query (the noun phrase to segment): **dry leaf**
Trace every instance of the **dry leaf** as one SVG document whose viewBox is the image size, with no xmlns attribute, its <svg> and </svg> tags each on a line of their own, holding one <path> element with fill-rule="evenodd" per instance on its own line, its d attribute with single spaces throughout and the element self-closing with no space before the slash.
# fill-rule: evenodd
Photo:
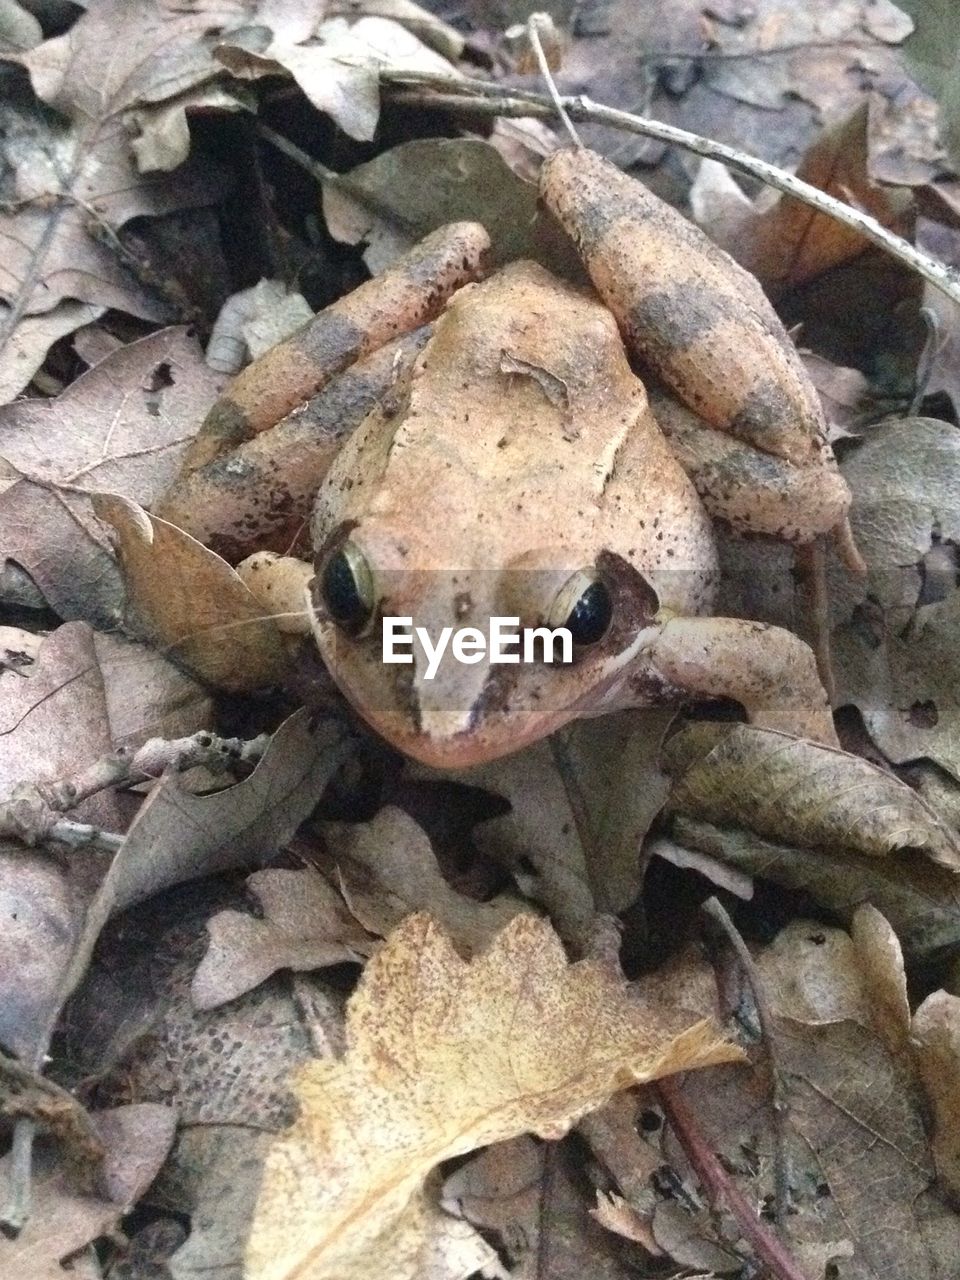
<svg viewBox="0 0 960 1280">
<path fill-rule="evenodd" d="M 106 308 L 68 299 L 60 302 L 50 311 L 39 315 L 23 317 L 15 327 L 6 346 L 5 359 L 0 360 L 0 406 L 13 400 L 30 382 L 43 363 L 51 346 L 61 338 L 83 326 L 95 321 L 104 314 Z"/>
<path fill-rule="evenodd" d="M 465 219 L 479 221 L 486 227 L 492 242 L 492 261 L 496 266 L 526 256 L 546 261 L 556 272 L 570 269 L 583 275 L 570 245 L 563 246 L 560 232 L 550 230 L 550 220 L 537 210 L 536 187 L 517 176 L 491 144 L 474 139 L 424 139 L 405 143 L 350 171 L 340 183 L 324 182 L 323 209 L 329 230 L 336 239 L 352 244 L 366 240 L 365 262 L 374 275 L 386 267 L 426 233 L 446 223 Z M 430 173 L 430 184 L 424 184 L 423 173 Z"/>
<path fill-rule="evenodd" d="M 914 1014 L 911 1037 L 915 1062 L 933 1111 L 934 1121 L 932 1143 L 939 1178 L 954 1196 L 960 1193 L 960 998 L 940 989 L 926 998 Z"/>
<path fill-rule="evenodd" d="M 931 1237 L 938 1228 L 960 1239 L 955 1214 L 930 1191 L 932 1165 L 911 1066 L 898 1052 L 891 1054 L 874 1028 L 877 1021 L 870 971 L 877 951 L 822 925 L 794 923 L 756 958 L 773 1015 L 773 1035 L 784 1102 L 783 1126 L 791 1188 L 790 1248 L 800 1260 L 823 1265 L 832 1257 L 851 1259 L 838 1273 L 859 1277 L 888 1276 L 903 1280 L 947 1280 L 951 1268 L 941 1269 Z M 774 1140 L 768 1086 L 762 1075 L 743 1065 L 687 1077 L 681 1086 L 709 1142 L 745 1195 L 756 1204 L 770 1195 Z M 674 1137 L 668 1132 L 664 1155 L 680 1172 L 688 1168 Z"/>
<path fill-rule="evenodd" d="M 371 941 L 350 917 L 342 900 L 315 870 L 272 869 L 254 873 L 247 881 L 248 890 L 259 900 L 263 918 L 228 909 L 212 917 L 207 924 L 211 944 L 195 973 L 192 985 L 193 1002 L 198 1009 L 212 1009 L 259 985 L 275 971 L 286 968 L 301 972 L 359 960 L 371 951 Z"/>
<path fill-rule="evenodd" d="M 276 622 L 266 613 L 227 562 L 172 524 L 149 515 L 134 503 L 114 494 L 100 493 L 91 496 L 95 513 L 116 530 L 127 597 L 127 622 L 134 630 L 206 682 L 230 691 L 250 691 L 277 683 L 288 669 L 288 653 Z"/>
<path fill-rule="evenodd" d="M 63 625 L 43 642 L 27 678 L 9 671 L 0 675 L 0 798 L 6 799 L 18 783 L 35 783 L 68 777 L 124 744 L 135 748 L 160 731 L 193 732 L 209 725 L 210 705 L 194 684 L 157 656 L 118 638 L 96 634 L 82 623 Z M 38 1034 L 43 1040 L 62 996 L 60 988 L 80 932 L 86 907 L 110 860 L 96 851 L 86 851 L 62 867 L 48 856 L 5 844 L 0 852 L 0 894 L 5 927 L 0 936 L 0 1043 L 30 1059 Z M 102 792 L 72 810 L 70 816 L 116 832 L 126 827 L 130 806 L 112 792 Z"/>
<path fill-rule="evenodd" d="M 888 858 L 860 855 L 823 846 L 810 849 L 766 840 L 749 831 L 726 829 L 704 822 L 678 817 L 673 825 L 676 841 L 720 858 L 747 873 L 794 890 L 803 891 L 844 920 L 851 920 L 863 902 L 871 902 L 889 920 L 903 949 L 912 962 L 936 960 L 953 951 L 960 940 L 960 882 L 953 870 L 934 864 L 919 853 Z"/>
<path fill-rule="evenodd" d="M 517 916 L 499 935 L 487 952 L 467 965 L 428 918 L 415 915 L 401 925 L 368 964 L 348 1011 L 348 1050 L 342 1062 L 310 1065 L 295 1083 L 302 1115 L 270 1152 L 246 1258 L 250 1280 L 367 1276 L 374 1270 L 395 1280 L 420 1274 L 429 1212 L 423 1181 L 439 1161 L 528 1131 L 556 1139 L 586 1112 L 626 1085 L 681 1069 L 732 1059 L 739 1054 L 708 1022 L 669 1028 L 632 994 L 623 980 L 593 960 L 568 966 L 559 941 L 548 924 L 528 916 Z"/>
<path fill-rule="evenodd" d="M 843 470 L 854 494 L 850 524 L 871 571 L 866 582 L 840 585 L 838 614 L 845 622 L 833 633 L 834 663 L 841 697 L 859 707 L 871 737 L 895 764 L 926 756 L 960 777 L 960 704 L 957 693 L 957 612 L 960 606 L 952 548 L 960 539 L 960 432 L 954 425 L 933 419 L 917 418 L 881 423 L 844 463 Z"/>
<path fill-rule="evenodd" d="M 316 30 L 314 43 L 304 44 L 284 33 L 253 48 L 250 30 L 243 31 L 242 44 L 225 40 L 215 48 L 215 57 L 236 76 L 247 80 L 289 72 L 315 109 L 328 115 L 348 136 L 359 141 L 370 141 L 374 136 L 380 112 L 379 73 L 381 66 L 449 75 L 456 74 L 450 63 L 423 43 L 414 33 L 386 17 L 366 15 L 351 25 L 343 18 L 330 18 Z M 291 35 L 303 37 L 302 31 Z"/>
<path fill-rule="evenodd" d="M 324 829 L 325 842 L 336 865 L 347 906 L 367 931 L 384 937 L 407 916 L 419 911 L 428 912 L 453 940 L 462 954 L 468 956 L 488 946 L 497 932 L 517 914 L 529 909 L 523 901 L 504 893 L 487 902 L 477 902 L 452 889 L 441 872 L 429 840 L 417 823 L 399 808 L 386 807 L 368 824 L 328 824 Z"/>
<path fill-rule="evenodd" d="M 144 505 L 150 505 L 175 474 L 182 451 L 217 393 L 218 380 L 204 364 L 199 347 L 184 329 L 167 329 L 120 348 L 79 378 L 54 400 L 24 399 L 0 410 L 0 457 L 10 466 L 11 478 L 24 477 L 0 493 L 0 562 L 9 558 L 29 573 L 51 607 L 64 619 L 82 618 L 105 629 L 116 629 L 122 611 L 122 583 L 105 529 L 93 516 L 86 495 L 67 486 L 111 488 Z"/>
<path fill-rule="evenodd" d="M 176 1119 L 171 1109 L 146 1103 L 98 1113 L 92 1117 L 106 1149 L 102 1194 L 84 1194 L 73 1188 L 55 1153 L 44 1145 L 40 1149 L 32 1182 L 32 1212 L 25 1228 L 16 1239 L 0 1238 L 0 1277 L 4 1280 L 61 1280 L 75 1272 L 61 1267 L 61 1261 L 119 1227 L 121 1218 L 136 1204 L 155 1177 L 173 1141 Z M 12 1156 L 8 1153 L 0 1162 L 0 1199 L 6 1203 Z"/>
<path fill-rule="evenodd" d="M 207 367 L 196 339 L 184 328 L 168 328 L 121 347 L 68 386 L 56 399 L 29 399 L 16 402 L 0 411 L 0 455 L 26 478 L 36 481 L 116 491 L 147 506 L 169 485 L 177 471 L 182 453 L 221 387 L 223 381 Z"/>
<path fill-rule="evenodd" d="M 904 849 L 923 850 L 932 861 L 954 870 L 960 869 L 960 841 L 921 797 L 897 778 L 860 757 L 779 732 L 742 725 L 694 724 L 672 738 L 664 751 L 666 767 L 675 780 L 668 804 L 674 811 L 719 825 L 734 825 L 771 838 L 809 847 L 827 846 L 879 857 Z"/>
</svg>

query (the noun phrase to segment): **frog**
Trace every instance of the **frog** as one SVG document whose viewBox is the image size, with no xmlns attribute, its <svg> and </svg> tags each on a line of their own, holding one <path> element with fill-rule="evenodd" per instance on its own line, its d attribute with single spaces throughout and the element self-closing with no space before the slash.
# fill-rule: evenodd
<svg viewBox="0 0 960 1280">
<path fill-rule="evenodd" d="M 720 699 L 739 703 L 751 723 L 836 746 L 831 710 L 811 647 L 787 629 L 712 613 L 719 581 L 715 521 L 802 544 L 832 532 L 842 544 L 850 497 L 831 450 L 819 401 L 792 344 L 757 282 L 676 212 L 604 158 L 585 149 L 561 149 L 543 164 L 540 198 L 575 242 L 590 283 L 562 278 L 537 261 L 518 260 L 466 280 L 450 277 L 431 330 L 383 398 L 342 442 L 319 483 L 310 524 L 314 558 L 305 607 L 317 648 L 331 676 L 362 719 L 393 747 L 428 767 L 460 770 L 518 751 L 575 721 L 632 707 Z M 466 660 L 428 661 L 425 649 L 386 662 L 383 631 L 389 618 L 436 636 L 449 629 L 484 635 L 497 619 L 536 632 L 568 631 L 572 650 L 562 661 L 493 659 L 474 644 Z M 239 395 L 220 408 L 193 461 L 200 467 L 249 430 Z M 483 243 L 482 227 L 452 228 L 453 243 Z M 415 271 L 431 290 L 422 255 Z M 276 369 L 304 363 L 285 354 Z"/>
</svg>

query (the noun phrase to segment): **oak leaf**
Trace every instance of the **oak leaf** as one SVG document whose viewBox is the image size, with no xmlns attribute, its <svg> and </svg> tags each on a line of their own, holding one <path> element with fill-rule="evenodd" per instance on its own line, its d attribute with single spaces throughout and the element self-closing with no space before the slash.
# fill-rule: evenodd
<svg viewBox="0 0 960 1280">
<path fill-rule="evenodd" d="M 861 757 L 783 733 L 742 725 L 700 724 L 691 726 L 672 738 L 665 751 L 666 769 L 676 778 L 668 804 L 676 812 L 725 827 L 736 826 L 798 846 L 840 848 L 872 857 L 882 857 L 899 850 L 923 850 L 930 860 L 954 871 L 960 869 L 960 841 L 929 805 L 907 785 Z"/>
<path fill-rule="evenodd" d="M 263 610 L 233 569 L 221 558 L 174 525 L 146 513 L 137 504 L 115 494 L 99 493 L 90 495 L 96 515 L 116 531 L 127 596 L 128 625 L 198 677 L 218 687 L 233 691 L 247 691 L 276 683 L 286 671 L 287 655 L 275 620 Z"/>
<path fill-rule="evenodd" d="M 554 1139 L 620 1088 L 683 1069 L 736 1059 L 740 1054 L 708 1019 L 684 1026 L 631 990 L 624 979 L 594 959 L 568 966 L 560 941 L 548 923 L 523 914 L 510 922 L 485 953 L 466 964 L 430 918 L 418 914 L 403 922 L 369 963 L 348 1009 L 347 1052 L 342 1061 L 310 1063 L 293 1083 L 301 1105 L 300 1118 L 270 1151 L 247 1250 L 248 1280 L 349 1280 L 374 1274 L 404 1280 L 421 1274 L 430 1246 L 431 1203 L 423 1186 L 429 1173 L 440 1161 L 528 1132 Z"/>
</svg>

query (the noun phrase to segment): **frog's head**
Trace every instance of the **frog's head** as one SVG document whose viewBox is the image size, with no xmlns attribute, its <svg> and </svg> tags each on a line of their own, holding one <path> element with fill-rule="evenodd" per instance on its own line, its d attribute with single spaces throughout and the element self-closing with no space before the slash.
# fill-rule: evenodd
<svg viewBox="0 0 960 1280">
<path fill-rule="evenodd" d="M 619 555 L 602 551 L 592 563 L 550 552 L 521 555 L 501 569 L 434 567 L 407 542 L 399 549 L 393 530 L 375 519 L 340 528 L 318 554 L 309 600 L 316 643 L 329 670 L 364 720 L 400 751 L 435 768 L 455 768 L 478 764 L 518 750 L 578 718 L 614 708 L 623 698 L 625 681 L 640 679 L 638 656 L 655 631 L 659 600 L 650 582 Z"/>
</svg>

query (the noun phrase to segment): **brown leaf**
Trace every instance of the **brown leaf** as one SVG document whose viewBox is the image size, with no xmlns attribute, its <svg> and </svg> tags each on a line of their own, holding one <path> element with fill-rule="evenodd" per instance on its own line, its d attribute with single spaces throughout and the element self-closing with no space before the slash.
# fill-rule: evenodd
<svg viewBox="0 0 960 1280">
<path fill-rule="evenodd" d="M 287 842 L 316 805 L 331 777 L 348 753 L 348 740 L 342 727 L 328 721 L 312 730 L 303 709 L 288 718 L 274 734 L 266 753 L 251 774 L 234 786 L 209 795 L 194 796 L 182 790 L 175 775 L 163 780 L 150 794 L 137 815 L 99 893 L 97 910 L 106 917 L 175 884 L 266 860 Z"/>
<path fill-rule="evenodd" d="M 871 902 L 889 920 L 904 951 L 913 962 L 937 959 L 960 942 L 960 885 L 954 870 L 935 864 L 921 855 L 878 858 L 823 846 L 809 849 L 763 839 L 749 831 L 727 829 L 687 818 L 676 819 L 673 833 L 679 842 L 723 860 L 749 874 L 809 895 L 847 922 L 864 902 Z"/>
<path fill-rule="evenodd" d="M 53 1152 L 44 1145 L 39 1148 L 32 1184 L 32 1211 L 26 1226 L 15 1240 L 0 1239 L 0 1275 L 6 1280 L 61 1280 L 66 1273 L 60 1262 L 118 1227 L 122 1217 L 133 1207 L 156 1176 L 173 1139 L 176 1119 L 171 1109 L 146 1103 L 99 1113 L 94 1119 L 106 1150 L 103 1189 L 99 1195 L 83 1194 L 74 1189 Z M 8 1153 L 0 1162 L 0 1198 L 5 1201 L 12 1157 Z"/>
<path fill-rule="evenodd" d="M 733 825 L 797 845 L 835 847 L 879 858 L 903 849 L 923 850 L 931 860 L 953 870 L 960 869 L 960 841 L 920 796 L 902 782 L 862 758 L 783 733 L 746 726 L 701 724 L 691 726 L 672 738 L 665 749 L 666 767 L 675 780 L 668 804 L 675 811 L 719 825 Z"/>
<path fill-rule="evenodd" d="M 229 909 L 214 916 L 206 923 L 211 943 L 193 978 L 192 995 L 197 1009 L 212 1009 L 259 985 L 276 970 L 309 971 L 347 962 L 357 962 L 371 950 L 372 942 L 350 917 L 342 900 L 315 870 L 272 869 L 254 873 L 246 882 L 249 890 L 261 904 L 262 918 Z"/>
<path fill-rule="evenodd" d="M 0 455 L 23 475 L 34 481 L 116 491 L 148 507 L 176 475 L 181 453 L 222 386 L 222 380 L 207 367 L 197 340 L 184 328 L 167 328 L 124 346 L 79 377 L 54 400 L 24 399 L 0 410 Z"/>
<path fill-rule="evenodd" d="M 706 170 L 696 197 L 704 228 L 756 276 L 773 297 L 859 255 L 870 245 L 861 235 L 799 200 L 783 195 L 771 205 L 767 199 L 755 206 L 744 197 L 739 205 L 734 191 L 722 189 L 717 195 L 714 171 Z M 909 193 L 873 181 L 868 144 L 868 124 L 880 110 L 865 102 L 848 117 L 819 136 L 802 159 L 796 175 L 835 198 L 875 217 L 881 224 L 902 231 L 910 200 Z M 708 182 L 714 185 L 709 193 L 703 189 Z"/>
<path fill-rule="evenodd" d="M 939 1268 L 930 1233 L 934 1222 L 957 1237 L 955 1215 L 929 1191 L 932 1167 L 919 1100 L 910 1076 L 909 1064 L 890 1052 L 874 1029 L 869 980 L 864 982 L 863 951 L 836 930 L 797 922 L 756 958 L 774 1012 L 773 1029 L 785 1106 L 782 1116 L 791 1186 L 790 1249 L 818 1275 L 830 1257 L 851 1259 L 840 1271 L 855 1277 L 891 1276 L 899 1280 L 945 1280 L 951 1271 Z M 756 1204 L 770 1194 L 773 1136 L 768 1088 L 762 1076 L 743 1065 L 690 1076 L 681 1086 L 711 1144 L 742 1191 Z M 682 1172 L 687 1168 L 671 1134 L 663 1155 Z"/>
<path fill-rule="evenodd" d="M 554 1138 L 618 1088 L 676 1070 L 734 1058 L 739 1052 L 706 1023 L 670 1030 L 631 995 L 624 981 L 593 960 L 568 966 L 558 939 L 547 923 L 522 915 L 511 921 L 485 953 L 467 965 L 428 918 L 415 915 L 402 924 L 369 963 L 348 1009 L 348 1051 L 342 1062 L 313 1064 L 298 1077 L 301 1117 L 269 1153 L 246 1260 L 251 1280 L 278 1280 L 308 1271 L 313 1278 L 367 1276 L 373 1267 L 398 1279 L 419 1274 L 428 1204 L 422 1185 L 430 1170 L 443 1159 L 529 1131 Z"/>
<path fill-rule="evenodd" d="M 329 824 L 325 829 L 325 840 L 337 865 L 346 904 L 366 930 L 383 937 L 410 915 L 419 911 L 427 911 L 452 939 L 462 954 L 468 956 L 488 946 L 496 934 L 517 914 L 529 908 L 519 899 L 504 893 L 487 902 L 477 902 L 453 890 L 441 873 L 427 836 L 415 822 L 401 810 L 388 806 L 367 824 Z"/>
<path fill-rule="evenodd" d="M 250 48 L 250 31 L 243 32 L 243 43 L 221 42 L 214 51 L 218 60 L 240 79 L 253 79 L 287 73 L 293 77 L 314 108 L 330 116 L 349 137 L 366 142 L 373 139 L 379 116 L 379 68 L 383 65 L 414 71 L 455 74 L 449 62 L 424 44 L 413 32 L 384 16 L 364 16 L 350 26 L 343 18 L 333 18 L 321 24 L 309 45 L 295 39 L 303 33 L 277 33 L 274 39 L 262 42 L 262 48 Z"/>
<path fill-rule="evenodd" d="M 933 1151 L 939 1178 L 955 1197 L 960 1191 L 960 998 L 940 989 L 929 996 L 915 1012 L 912 1027 L 912 1040 L 916 1064 L 934 1114 Z"/>
<path fill-rule="evenodd" d="M 232 691 L 250 691 L 277 683 L 288 668 L 288 654 L 275 621 L 266 613 L 228 563 L 175 526 L 149 515 L 134 503 L 114 494 L 92 494 L 93 511 L 116 530 L 127 597 L 127 616 L 130 627 L 208 683 Z"/>
<path fill-rule="evenodd" d="M 43 363 L 51 346 L 59 339 L 96 320 L 104 313 L 105 308 L 69 299 L 60 302 L 51 311 L 35 316 L 24 316 L 13 330 L 6 347 L 5 359 L 0 359 L 0 406 L 13 400 L 30 382 Z"/>
<path fill-rule="evenodd" d="M 487 228 L 492 242 L 492 261 L 498 266 L 523 256 L 552 261 L 554 270 L 577 269 L 575 254 L 559 233 L 537 208 L 536 188 L 513 173 L 493 146 L 477 139 L 442 139 L 428 138 L 401 144 L 349 172 L 342 183 L 324 183 L 323 208 L 329 230 L 336 239 L 352 244 L 367 241 L 364 259 L 373 274 L 383 269 L 427 232 L 450 221 L 477 220 Z M 432 175 L 429 185 L 422 182 L 425 171 Z"/>
<path fill-rule="evenodd" d="M 182 329 L 168 329 L 121 347 L 75 381 L 56 400 L 24 399 L 0 410 L 0 456 L 10 465 L 12 481 L 18 471 L 24 478 L 0 492 L 0 557 L 12 559 L 30 574 L 53 609 L 66 619 L 81 617 L 108 630 L 117 627 L 123 591 L 113 553 L 103 528 L 92 515 L 86 494 L 58 485 L 111 488 L 144 505 L 150 505 L 175 475 L 181 454 L 215 396 L 220 382 L 205 365 L 198 344 Z"/>
</svg>

